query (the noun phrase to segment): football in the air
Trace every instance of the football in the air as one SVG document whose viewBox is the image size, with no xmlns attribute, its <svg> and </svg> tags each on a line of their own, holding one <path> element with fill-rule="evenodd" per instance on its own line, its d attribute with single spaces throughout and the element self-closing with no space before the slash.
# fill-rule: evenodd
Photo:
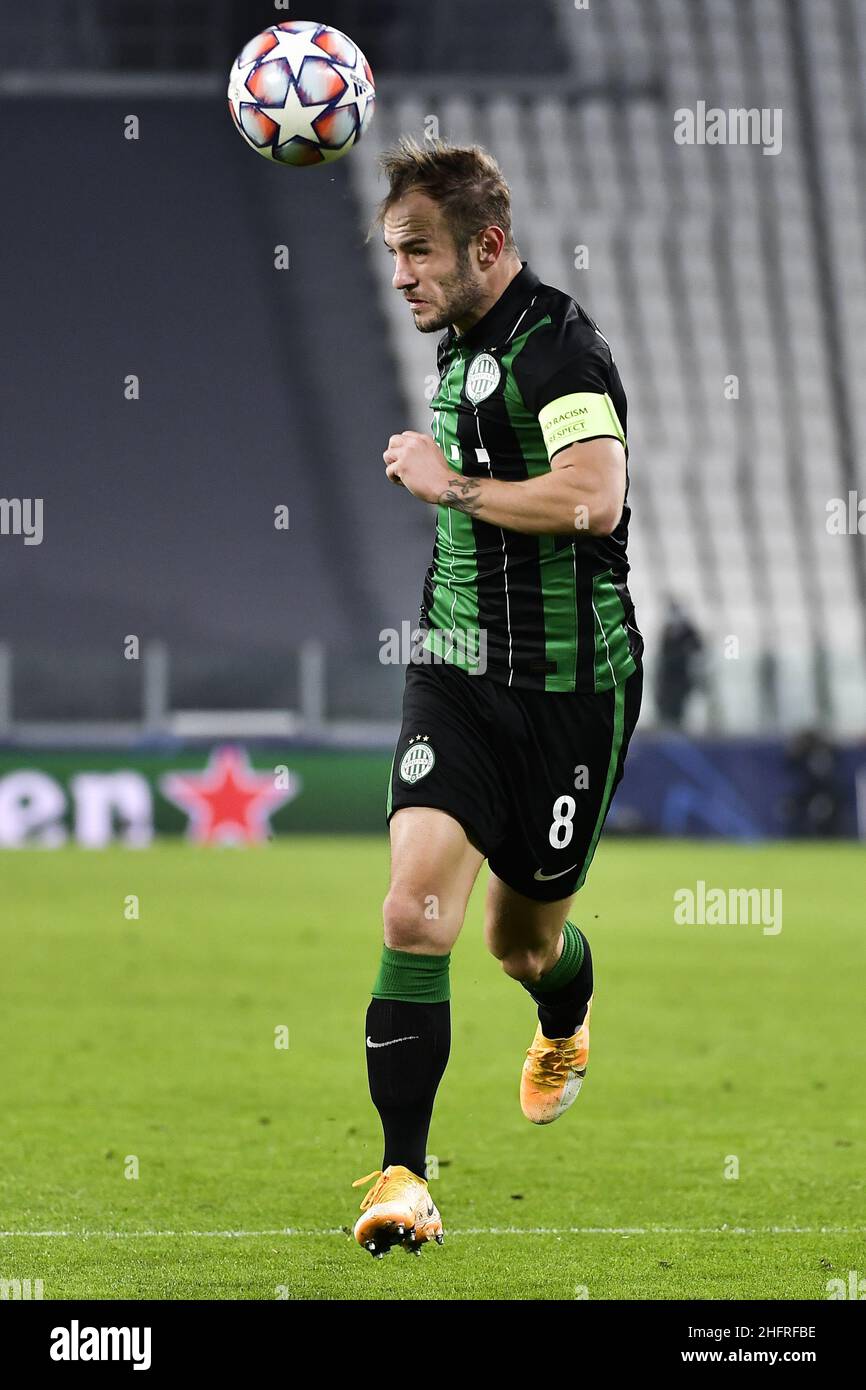
<svg viewBox="0 0 866 1390">
<path fill-rule="evenodd" d="M 375 88 L 371 69 L 361 49 L 345 35 L 327 24 L 294 20 L 272 25 L 247 43 L 233 64 L 228 85 L 228 107 L 237 129 L 250 146 L 264 156 L 280 163 L 301 166 L 319 164 L 340 158 L 356 144 L 372 119 L 375 102 Z"/>
</svg>

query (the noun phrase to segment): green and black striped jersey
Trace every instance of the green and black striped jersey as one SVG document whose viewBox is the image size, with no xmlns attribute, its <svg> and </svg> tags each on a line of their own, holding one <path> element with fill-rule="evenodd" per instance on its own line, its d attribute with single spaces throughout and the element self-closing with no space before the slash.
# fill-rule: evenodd
<svg viewBox="0 0 866 1390">
<path fill-rule="evenodd" d="M 439 506 L 432 561 L 425 578 L 420 620 L 424 647 L 435 657 L 517 687 L 555 692 L 601 692 L 621 683 L 635 670 L 644 648 L 626 583 L 629 505 L 611 536 L 592 536 L 576 518 L 575 535 L 527 535 L 492 525 L 453 508 Z M 608 344 L 586 312 L 568 294 L 544 284 L 526 263 L 491 309 L 463 336 L 449 329 L 438 344 L 439 385 L 432 401 L 433 435 L 452 467 L 465 475 L 519 481 L 549 472 L 552 456 L 575 441 L 611 436 L 626 444 L 626 397 Z"/>
</svg>

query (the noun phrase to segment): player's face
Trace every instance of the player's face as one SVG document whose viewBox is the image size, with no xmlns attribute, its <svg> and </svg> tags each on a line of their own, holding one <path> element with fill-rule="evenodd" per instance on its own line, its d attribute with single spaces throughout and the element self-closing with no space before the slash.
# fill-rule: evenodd
<svg viewBox="0 0 866 1390">
<path fill-rule="evenodd" d="M 461 332 L 477 317 L 477 308 L 483 298 L 484 288 L 479 274 L 473 268 L 468 248 L 458 251 L 438 205 L 425 194 L 412 191 L 390 208 L 383 222 L 384 241 L 395 261 L 393 283 L 407 301 L 417 329 L 424 333 L 438 331 L 452 324 Z"/>
</svg>

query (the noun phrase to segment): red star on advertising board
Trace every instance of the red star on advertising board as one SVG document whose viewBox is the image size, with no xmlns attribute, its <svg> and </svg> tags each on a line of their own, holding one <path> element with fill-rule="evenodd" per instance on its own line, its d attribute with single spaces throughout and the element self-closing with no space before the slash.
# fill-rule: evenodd
<svg viewBox="0 0 866 1390">
<path fill-rule="evenodd" d="M 278 807 L 297 796 L 301 780 L 293 773 L 284 774 L 278 787 L 273 772 L 260 772 L 252 768 L 245 750 L 224 745 L 212 751 L 205 770 L 166 773 L 160 780 L 161 793 L 189 816 L 188 838 L 199 843 L 251 843 L 265 840 L 269 830 L 269 817 Z"/>
</svg>

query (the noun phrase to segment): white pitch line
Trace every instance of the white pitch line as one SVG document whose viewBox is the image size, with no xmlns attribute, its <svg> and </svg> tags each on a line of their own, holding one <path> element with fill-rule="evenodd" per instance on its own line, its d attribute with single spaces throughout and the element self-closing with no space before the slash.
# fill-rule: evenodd
<svg viewBox="0 0 866 1390">
<path fill-rule="evenodd" d="M 565 1228 L 531 1227 L 454 1228 L 446 1231 L 446 1236 L 462 1237 L 475 1236 L 483 1237 L 548 1235 L 553 1236 L 589 1236 L 593 1235 L 644 1236 L 707 1236 L 726 1235 L 745 1236 L 808 1235 L 860 1236 L 866 1234 L 866 1227 L 786 1227 L 778 1226 L 756 1227 L 650 1227 L 569 1227 Z M 189 1231 L 147 1229 L 136 1231 L 106 1230 L 0 1230 L 0 1238 L 29 1237 L 38 1238 L 121 1239 L 170 1238 L 236 1239 L 288 1237 L 329 1237 L 348 1234 L 343 1228 L 274 1228 L 276 1229 Z"/>
</svg>

